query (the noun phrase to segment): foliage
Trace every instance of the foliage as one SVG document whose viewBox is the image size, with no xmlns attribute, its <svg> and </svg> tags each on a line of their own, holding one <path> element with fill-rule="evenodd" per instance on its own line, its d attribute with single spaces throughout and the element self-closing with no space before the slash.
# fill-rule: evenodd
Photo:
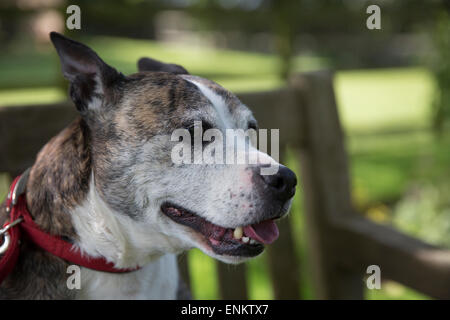
<svg viewBox="0 0 450 320">
<path fill-rule="evenodd" d="M 450 200 L 448 195 L 450 194 L 450 183 L 446 182 L 433 184 L 429 183 L 414 186 L 407 192 L 405 196 L 396 206 L 393 217 L 393 224 L 398 228 L 416 237 L 433 244 L 445 247 L 450 248 Z"/>
</svg>

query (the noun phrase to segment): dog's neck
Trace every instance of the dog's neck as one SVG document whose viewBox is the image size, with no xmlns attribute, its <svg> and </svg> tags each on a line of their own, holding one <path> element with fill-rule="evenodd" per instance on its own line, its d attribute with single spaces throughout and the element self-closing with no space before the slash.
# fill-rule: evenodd
<svg viewBox="0 0 450 320">
<path fill-rule="evenodd" d="M 97 191 L 94 182 L 94 176 L 92 173 L 89 190 L 84 201 L 71 212 L 72 220 L 75 229 L 79 240 L 75 243 L 78 248 L 90 256 L 102 256 L 114 263 L 117 268 L 131 268 L 142 266 L 155 259 L 160 257 L 164 252 L 159 251 L 155 248 L 151 248 L 151 241 L 146 241 L 150 238 L 149 231 L 139 223 L 124 215 L 114 212 L 105 202 Z"/>
<path fill-rule="evenodd" d="M 32 168 L 27 186 L 27 205 L 36 223 L 46 232 L 69 239 L 86 254 L 92 256 L 103 256 L 120 268 L 134 267 L 138 265 L 142 265 L 160 256 L 161 252 L 140 249 L 135 245 L 137 241 L 133 237 L 135 231 L 125 216 L 122 222 L 120 215 L 114 214 L 101 198 L 96 190 L 93 176 L 91 152 L 91 139 L 89 130 L 83 119 L 78 119 L 47 143 L 38 155 L 35 163 Z"/>
</svg>

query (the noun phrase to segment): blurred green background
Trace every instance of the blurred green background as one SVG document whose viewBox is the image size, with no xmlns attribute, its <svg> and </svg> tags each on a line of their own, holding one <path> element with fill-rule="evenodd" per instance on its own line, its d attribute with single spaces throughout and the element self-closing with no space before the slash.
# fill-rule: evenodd
<svg viewBox="0 0 450 320">
<path fill-rule="evenodd" d="M 316 0 L 287 1 L 253 0 L 182 0 L 160 1 L 131 0 L 111 1 L 75 1 L 81 8 L 81 30 L 65 30 L 67 2 L 62 0 L 5 0 L 0 5 L 0 106 L 9 106 L 56 102 L 66 99 L 67 83 L 61 78 L 59 62 L 48 40 L 48 31 L 56 30 L 87 43 L 109 64 L 126 74 L 136 72 L 136 59 L 146 56 L 182 65 L 192 73 L 209 78 L 235 92 L 267 90 L 283 86 L 291 73 L 323 69 L 335 70 L 334 82 L 340 117 L 344 127 L 351 166 L 353 203 L 360 212 L 378 223 L 389 224 L 427 242 L 450 248 L 450 33 L 449 4 L 445 1 L 358 1 Z M 196 250 L 189 253 L 193 295 L 196 299 L 213 299 L 219 297 L 215 261 Z M 300 290 L 302 299 L 313 299 L 314 295 L 308 270 L 302 204 L 302 191 L 300 186 L 290 216 L 301 268 L 302 282 Z M 273 295 L 265 254 L 249 262 L 248 286 L 251 299 L 271 299 Z M 393 281 L 385 281 L 381 290 L 367 290 L 366 299 L 428 299 L 422 295 Z M 365 9 L 370 4 L 378 4 L 381 9 L 381 30 L 367 30 Z M 288 151 L 287 164 L 299 174 L 299 162 Z M 0 183 L 0 198 L 4 197 L 9 182 L 4 176 Z"/>
</svg>

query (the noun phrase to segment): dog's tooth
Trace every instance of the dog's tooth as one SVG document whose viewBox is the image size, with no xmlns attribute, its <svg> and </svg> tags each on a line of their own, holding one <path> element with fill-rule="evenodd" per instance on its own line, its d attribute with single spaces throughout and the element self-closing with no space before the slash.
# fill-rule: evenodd
<svg viewBox="0 0 450 320">
<path fill-rule="evenodd" d="M 242 237 L 242 241 L 245 243 L 248 243 L 250 239 L 249 237 Z"/>
<path fill-rule="evenodd" d="M 234 230 L 233 235 L 233 236 L 235 239 L 239 239 L 242 238 L 243 234 L 243 229 L 242 227 L 238 227 Z"/>
</svg>

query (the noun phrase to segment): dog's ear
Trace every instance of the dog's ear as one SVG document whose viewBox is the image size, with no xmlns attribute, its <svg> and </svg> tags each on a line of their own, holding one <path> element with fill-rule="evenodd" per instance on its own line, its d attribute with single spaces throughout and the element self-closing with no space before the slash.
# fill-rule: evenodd
<svg viewBox="0 0 450 320">
<path fill-rule="evenodd" d="M 139 59 L 137 64 L 138 66 L 138 70 L 141 71 L 159 71 L 171 73 L 176 74 L 189 74 L 189 72 L 183 67 L 179 65 L 176 64 L 172 64 L 164 63 L 150 58 L 144 57 L 140 59 Z"/>
<path fill-rule="evenodd" d="M 51 32 L 50 35 L 51 40 L 55 47 L 60 58 L 64 77 L 70 81 L 70 95 L 78 110 L 83 114 L 89 110 L 95 108 L 99 108 L 99 104 L 103 104 L 105 97 L 107 97 L 116 82 L 125 77 L 101 60 L 95 52 L 85 45 L 65 37 L 59 33 Z"/>
</svg>

